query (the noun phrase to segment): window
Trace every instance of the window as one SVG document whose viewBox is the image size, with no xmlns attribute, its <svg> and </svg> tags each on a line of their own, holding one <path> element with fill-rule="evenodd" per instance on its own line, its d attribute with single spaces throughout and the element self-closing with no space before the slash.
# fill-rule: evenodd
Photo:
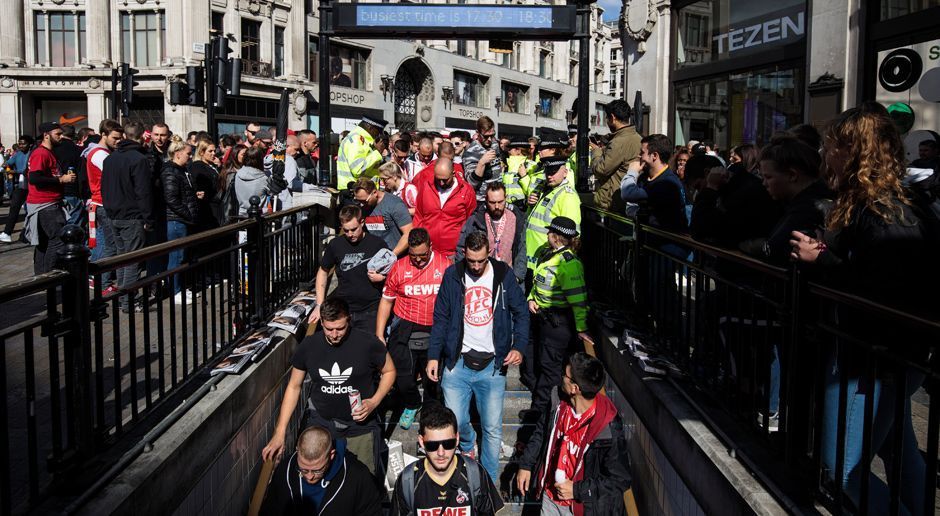
<svg viewBox="0 0 940 516">
<path fill-rule="evenodd" d="M 519 113 L 525 113 L 528 91 L 528 87 L 523 85 L 503 81 L 501 87 L 501 103 L 500 110 L 504 112 Z"/>
<path fill-rule="evenodd" d="M 86 54 L 86 42 L 85 15 L 81 13 L 59 12 L 52 12 L 40 13 L 34 13 L 36 63 L 60 67 L 79 65 L 84 59 Z"/>
<path fill-rule="evenodd" d="M 213 11 L 211 15 L 211 30 L 219 34 L 224 34 L 224 13 L 220 12 Z"/>
<path fill-rule="evenodd" d="M 540 90 L 539 94 L 538 115 L 542 117 L 555 118 L 561 118 L 560 113 L 559 115 L 560 107 L 561 95 L 559 94 L 543 90 Z"/>
<path fill-rule="evenodd" d="M 678 42 L 676 54 L 676 67 L 681 68 L 754 55 L 786 45 L 805 43 L 807 24 L 806 0 L 777 0 L 773 2 L 748 3 L 748 8 L 729 8 L 727 3 L 719 3 L 712 0 L 700 0 L 681 8 L 677 14 L 678 26 Z"/>
<path fill-rule="evenodd" d="M 550 78 L 552 65 L 551 53 L 545 50 L 541 50 L 539 54 L 539 76 L 545 78 Z"/>
<path fill-rule="evenodd" d="M 453 86 L 454 94 L 454 101 L 458 104 L 475 107 L 485 107 L 486 91 L 486 85 L 487 79 L 484 77 L 457 71 L 455 69 Z"/>
<path fill-rule="evenodd" d="M 934 7 L 940 6 L 940 0 L 881 0 L 881 8 L 880 19 L 885 20 L 903 16 Z"/>
<path fill-rule="evenodd" d="M 456 47 L 457 47 L 456 52 L 457 55 L 466 57 L 468 55 L 467 40 L 458 40 Z"/>
<path fill-rule="evenodd" d="M 284 41 L 285 31 L 284 27 L 275 27 L 274 42 L 274 73 L 275 77 L 283 75 L 284 71 L 284 55 L 285 45 Z"/>
<path fill-rule="evenodd" d="M 606 126 L 606 115 L 603 104 L 595 103 L 595 111 L 594 115 L 591 119 L 595 120 L 594 126 L 599 128 Z"/>
<path fill-rule="evenodd" d="M 313 82 L 318 82 L 319 72 L 319 54 L 318 47 L 319 39 L 317 35 L 308 35 L 307 45 L 308 65 L 308 79 Z"/>
<path fill-rule="evenodd" d="M 122 60 L 138 67 L 159 66 L 161 58 L 165 53 L 165 17 L 162 11 L 157 12 L 147 11 L 138 11 L 128 12 L 121 12 L 122 54 Z"/>
<path fill-rule="evenodd" d="M 619 56 L 619 50 L 621 49 L 611 49 L 610 54 L 610 60 L 614 62 L 619 61 L 620 57 Z"/>
<path fill-rule="evenodd" d="M 330 47 L 330 85 L 348 87 L 356 89 L 365 89 L 367 82 L 367 67 L 370 51 L 356 47 L 345 46 L 333 43 Z"/>
<path fill-rule="evenodd" d="M 261 22 L 255 21 L 244 17 L 241 21 L 241 58 L 245 60 L 257 62 L 261 60 L 260 47 L 260 42 Z"/>
</svg>

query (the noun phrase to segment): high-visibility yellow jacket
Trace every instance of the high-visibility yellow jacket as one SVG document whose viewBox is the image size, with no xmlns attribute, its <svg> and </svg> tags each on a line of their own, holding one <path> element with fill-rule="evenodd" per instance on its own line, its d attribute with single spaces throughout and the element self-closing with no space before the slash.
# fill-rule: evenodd
<svg viewBox="0 0 940 516">
<path fill-rule="evenodd" d="M 547 243 L 548 233 L 548 227 L 554 217 L 564 216 L 574 220 L 580 232 L 581 211 L 580 206 L 580 198 L 566 178 L 561 184 L 549 191 L 542 191 L 536 204 L 530 207 L 527 221 L 525 238 L 529 269 L 534 269 L 536 251 L 543 245 Z"/>
<path fill-rule="evenodd" d="M 566 247 L 556 250 L 546 243 L 537 250 L 533 279 L 533 286 L 527 299 L 535 301 L 540 308 L 572 308 L 577 332 L 587 331 L 587 290 L 585 285 L 583 264 L 573 251 Z"/>
<path fill-rule="evenodd" d="M 569 172 L 569 175 L 577 175 L 577 152 L 575 151 L 569 156 L 566 163 L 566 167 Z M 592 155 L 588 152 L 588 165 L 590 166 L 592 159 Z"/>
<path fill-rule="evenodd" d="M 338 153 L 337 162 L 337 189 L 345 190 L 349 182 L 356 181 L 360 176 L 374 177 L 378 175 L 378 168 L 382 163 L 382 155 L 375 149 L 373 137 L 363 128 L 355 126 L 341 143 Z"/>
</svg>

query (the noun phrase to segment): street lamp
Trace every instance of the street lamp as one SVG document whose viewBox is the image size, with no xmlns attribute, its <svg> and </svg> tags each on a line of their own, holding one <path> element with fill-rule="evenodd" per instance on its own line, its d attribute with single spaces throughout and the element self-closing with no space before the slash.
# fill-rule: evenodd
<svg viewBox="0 0 940 516">
<path fill-rule="evenodd" d="M 452 87 L 448 86 L 443 86 L 442 89 L 443 93 L 441 97 L 444 102 L 445 109 L 449 109 L 452 105 L 453 97 L 454 92 Z"/>
<path fill-rule="evenodd" d="M 502 105 L 502 100 L 501 96 L 496 96 L 495 99 L 495 106 L 497 113 L 497 117 L 499 112 Z"/>
<path fill-rule="evenodd" d="M 383 74 L 380 78 L 382 83 L 380 88 L 383 93 L 383 100 L 387 102 L 387 96 L 390 91 L 394 88 L 394 79 L 391 75 Z"/>
<path fill-rule="evenodd" d="M 568 124 L 572 124 L 574 119 L 574 111 L 572 110 L 566 110 L 566 123 Z"/>
</svg>

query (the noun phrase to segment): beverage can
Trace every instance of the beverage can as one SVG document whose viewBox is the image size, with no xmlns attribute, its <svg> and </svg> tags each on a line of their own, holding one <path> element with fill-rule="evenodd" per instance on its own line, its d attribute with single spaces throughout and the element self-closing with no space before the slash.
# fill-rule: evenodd
<svg viewBox="0 0 940 516">
<path fill-rule="evenodd" d="M 354 412 L 359 409 L 362 405 L 361 395 L 359 391 L 355 389 L 350 389 L 348 394 L 350 403 L 351 411 Z"/>
</svg>

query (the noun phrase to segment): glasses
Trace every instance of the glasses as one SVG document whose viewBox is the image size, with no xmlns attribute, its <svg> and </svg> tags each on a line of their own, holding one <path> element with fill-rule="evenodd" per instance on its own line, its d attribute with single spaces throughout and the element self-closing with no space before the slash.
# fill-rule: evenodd
<svg viewBox="0 0 940 516">
<path fill-rule="evenodd" d="M 322 468 L 316 469 L 306 469 L 297 467 L 301 476 L 311 475 L 309 476 L 318 476 L 316 477 L 322 476 L 326 472 L 330 465 L 329 463 Z"/>
<path fill-rule="evenodd" d="M 457 438 L 448 439 L 436 441 L 424 441 L 424 447 L 427 452 L 431 453 L 436 452 L 442 445 L 446 451 L 455 450 L 457 443 Z"/>
</svg>

